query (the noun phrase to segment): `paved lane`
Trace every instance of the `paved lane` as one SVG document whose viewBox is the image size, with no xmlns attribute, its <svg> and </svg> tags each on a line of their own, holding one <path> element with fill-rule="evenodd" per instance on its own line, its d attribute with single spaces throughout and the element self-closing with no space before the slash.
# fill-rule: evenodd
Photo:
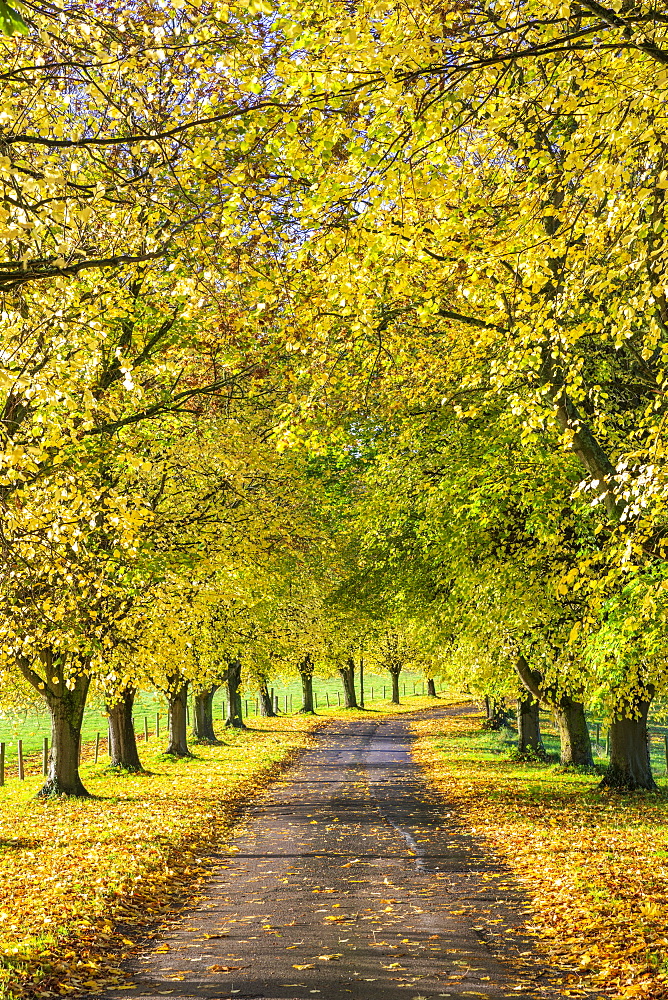
<svg viewBox="0 0 668 1000">
<path fill-rule="evenodd" d="M 357 719 L 329 724 L 320 734 L 316 747 L 260 800 L 235 844 L 236 853 L 216 867 L 199 905 L 159 938 L 136 962 L 135 979 L 139 992 L 150 996 L 285 999 L 320 997 L 332 1000 L 433 1000 L 438 997 L 516 997 L 537 988 L 525 978 L 518 982 L 518 971 L 494 958 L 495 945 L 511 940 L 503 920 L 510 913 L 518 914 L 520 902 L 504 872 L 487 861 L 472 838 L 454 830 L 448 816 L 430 806 L 416 766 L 410 761 L 410 729 L 401 718 L 381 723 Z"/>
</svg>

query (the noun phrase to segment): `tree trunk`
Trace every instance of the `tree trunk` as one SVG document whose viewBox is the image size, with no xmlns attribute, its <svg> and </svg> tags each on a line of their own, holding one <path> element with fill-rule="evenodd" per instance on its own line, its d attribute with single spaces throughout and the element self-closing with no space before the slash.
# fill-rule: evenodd
<svg viewBox="0 0 668 1000">
<path fill-rule="evenodd" d="M 654 691 L 652 689 L 648 700 L 637 700 L 637 718 L 632 717 L 628 711 L 624 716 L 613 718 L 610 727 L 610 763 L 599 787 L 622 791 L 648 790 L 656 792 L 657 788 L 652 775 L 649 752 L 649 745 L 647 727 L 647 717 Z"/>
<path fill-rule="evenodd" d="M 178 757 L 192 757 L 187 744 L 187 700 L 189 681 L 181 682 L 180 686 L 172 690 L 168 697 L 168 713 L 169 745 L 165 753 Z"/>
<path fill-rule="evenodd" d="M 526 697 L 517 699 L 517 724 L 519 743 L 519 750 L 521 754 L 545 755 L 540 732 L 539 714 L 540 702 L 532 694 L 527 693 Z"/>
<path fill-rule="evenodd" d="M 226 727 L 237 728 L 243 729 L 245 726 L 243 720 L 241 708 L 241 697 L 239 693 L 239 688 L 241 684 L 241 662 L 235 659 L 230 661 L 228 665 L 227 678 L 228 700 L 228 716 L 225 723 Z"/>
<path fill-rule="evenodd" d="M 503 699 L 498 701 L 493 697 L 486 695 L 485 700 L 486 719 L 483 723 L 483 729 L 491 731 L 497 731 L 504 727 L 508 721 L 508 714 Z"/>
<path fill-rule="evenodd" d="M 68 675 L 66 669 L 66 657 L 56 655 L 51 648 L 44 648 L 39 655 L 39 663 L 34 664 L 22 657 L 17 658 L 18 665 L 23 675 L 45 700 L 51 716 L 51 747 L 49 756 L 47 780 L 38 793 L 39 797 L 59 795 L 90 797 L 79 776 L 79 756 L 83 715 L 90 682 L 90 676 L 85 672 Z M 38 673 L 40 667 L 43 677 Z"/>
<path fill-rule="evenodd" d="M 310 655 L 308 652 L 298 665 L 298 669 L 302 685 L 302 691 L 303 703 L 299 713 L 303 714 L 315 714 L 314 710 L 313 687 L 313 679 L 314 665 Z"/>
<path fill-rule="evenodd" d="M 581 765 L 590 767 L 594 765 L 591 742 L 583 703 L 564 696 L 554 708 L 555 720 L 560 734 L 560 757 L 562 765 L 567 766 Z"/>
<path fill-rule="evenodd" d="M 221 741 L 217 737 L 214 730 L 213 703 L 214 697 L 219 685 L 215 684 L 206 689 L 195 694 L 193 728 L 193 736 L 196 742 L 214 745 L 221 745 Z"/>
<path fill-rule="evenodd" d="M 393 704 L 400 704 L 400 695 L 399 680 L 401 669 L 401 665 L 389 667 L 389 671 L 391 676 L 392 688 L 392 695 L 391 700 Z"/>
<path fill-rule="evenodd" d="M 260 709 L 262 717 L 277 717 L 272 702 L 272 698 L 269 691 L 267 680 L 261 680 L 259 691 L 260 699 Z"/>
<path fill-rule="evenodd" d="M 359 678 L 360 692 L 359 705 L 360 709 L 364 709 L 364 703 L 365 699 L 364 692 L 364 660 L 362 655 L 360 655 L 359 668 Z"/>
<path fill-rule="evenodd" d="M 593 766 L 593 758 L 590 738 L 585 715 L 584 704 L 566 695 L 559 696 L 556 690 L 543 687 L 543 679 L 540 672 L 532 670 L 523 656 L 519 655 L 516 662 L 516 670 L 523 684 L 536 699 L 544 702 L 553 709 L 560 736 L 560 760 L 564 766 L 575 765 Z"/>
<path fill-rule="evenodd" d="M 109 718 L 109 731 L 111 739 L 110 752 L 111 766 L 137 772 L 143 770 L 138 752 L 132 716 L 135 696 L 136 692 L 134 688 L 126 687 L 118 699 L 106 706 Z"/>
<path fill-rule="evenodd" d="M 49 755 L 47 780 L 38 793 L 39 797 L 58 795 L 89 797 L 89 793 L 84 787 L 79 775 L 79 756 L 83 715 L 90 682 L 90 678 L 86 676 L 76 678 L 73 688 L 65 688 L 61 698 L 46 698 L 51 716 L 51 747 Z"/>
<path fill-rule="evenodd" d="M 435 682 L 433 678 L 427 678 L 427 692 L 428 696 L 433 697 L 437 697 Z"/>
<path fill-rule="evenodd" d="M 358 708 L 355 686 L 355 665 L 353 657 L 349 657 L 346 661 L 345 665 L 337 667 L 343 683 L 344 695 L 344 704 L 345 708 L 350 709 Z"/>
</svg>

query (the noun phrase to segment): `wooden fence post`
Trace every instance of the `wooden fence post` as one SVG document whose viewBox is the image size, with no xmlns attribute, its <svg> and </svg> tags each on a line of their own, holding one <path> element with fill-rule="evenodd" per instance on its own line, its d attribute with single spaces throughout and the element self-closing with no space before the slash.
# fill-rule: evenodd
<svg viewBox="0 0 668 1000">
<path fill-rule="evenodd" d="M 24 780 L 24 770 L 23 747 L 23 742 L 20 738 L 18 741 L 18 772 L 20 780 Z"/>
<path fill-rule="evenodd" d="M 98 763 L 99 755 L 100 737 L 100 733 L 98 732 L 96 733 L 95 750 L 94 763 L 96 764 Z"/>
<path fill-rule="evenodd" d="M 329 694 L 327 690 L 326 695 L 326 699 L 327 707 L 331 707 L 330 706 Z"/>
</svg>

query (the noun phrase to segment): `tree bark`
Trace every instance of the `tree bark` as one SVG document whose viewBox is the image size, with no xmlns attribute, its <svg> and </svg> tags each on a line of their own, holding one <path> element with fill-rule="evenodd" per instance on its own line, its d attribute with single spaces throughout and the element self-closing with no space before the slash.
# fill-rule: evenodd
<svg viewBox="0 0 668 1000">
<path fill-rule="evenodd" d="M 180 678 L 170 678 L 175 686 L 170 686 L 170 693 L 168 697 L 168 717 L 169 743 L 166 753 L 177 757 L 191 757 L 187 742 L 187 700 L 189 681 L 179 683 Z"/>
<path fill-rule="evenodd" d="M 507 724 L 508 720 L 508 714 L 503 701 L 498 701 L 493 697 L 485 694 L 485 704 L 486 718 L 483 724 L 483 729 L 491 731 L 497 731 Z"/>
<path fill-rule="evenodd" d="M 357 701 L 355 686 L 355 663 L 353 657 L 348 657 L 344 665 L 339 665 L 338 670 L 343 683 L 344 695 L 344 707 L 347 709 L 355 709 L 359 707 Z"/>
<path fill-rule="evenodd" d="M 208 688 L 195 694 L 193 728 L 193 737 L 196 742 L 214 745 L 221 745 L 221 741 L 217 737 L 214 730 L 213 703 L 214 697 L 219 685 L 215 684 Z"/>
<path fill-rule="evenodd" d="M 90 676 L 84 671 L 68 677 L 66 671 L 66 657 L 57 655 L 52 648 L 45 648 L 39 654 L 39 666 L 20 656 L 17 661 L 22 674 L 45 700 L 51 717 L 51 747 L 49 755 L 47 780 L 38 793 L 38 797 L 61 795 L 76 797 L 90 797 L 79 776 L 79 754 L 81 738 L 81 728 L 86 700 L 90 684 Z M 37 672 L 41 668 L 42 676 Z M 69 679 L 70 687 L 65 683 Z"/>
<path fill-rule="evenodd" d="M 298 664 L 298 669 L 300 676 L 302 687 L 302 695 L 303 703 L 299 713 L 303 714 L 315 714 L 314 708 L 313 691 L 313 681 L 314 665 L 310 653 L 307 653 Z"/>
<path fill-rule="evenodd" d="M 364 709 L 365 696 L 364 693 L 364 658 L 360 653 L 359 668 L 359 678 L 360 689 L 359 708 Z"/>
<path fill-rule="evenodd" d="M 132 714 L 136 690 L 131 687 L 126 687 L 117 699 L 106 706 L 109 718 L 109 730 L 111 741 L 110 750 L 111 766 L 137 772 L 143 770 L 138 752 Z"/>
<path fill-rule="evenodd" d="M 517 699 L 517 717 L 518 743 L 520 754 L 544 755 L 544 749 L 540 733 L 539 713 L 540 703 L 531 693 L 527 693 L 526 697 Z"/>
<path fill-rule="evenodd" d="M 427 678 L 427 695 L 433 697 L 437 697 L 435 682 L 433 678 Z"/>
<path fill-rule="evenodd" d="M 586 720 L 584 704 L 564 695 L 554 707 L 554 713 L 560 737 L 560 761 L 565 766 L 573 766 L 577 765 L 591 767 L 594 763 L 590 736 Z"/>
<path fill-rule="evenodd" d="M 276 717 L 276 713 L 273 705 L 271 696 L 268 687 L 268 683 L 266 679 L 263 679 L 260 684 L 259 690 L 260 700 L 260 709 L 262 717 Z"/>
<path fill-rule="evenodd" d="M 400 696 L 399 679 L 402 667 L 402 664 L 395 663 L 388 668 L 390 673 L 392 686 L 392 693 L 391 702 L 394 704 L 400 704 Z"/>
<path fill-rule="evenodd" d="M 557 692 L 544 687 L 541 672 L 532 670 L 524 657 L 520 654 L 517 658 L 515 666 L 518 674 L 525 688 L 537 699 L 552 708 L 560 735 L 560 761 L 565 766 L 577 765 L 590 766 L 594 764 L 590 737 L 586 721 L 584 704 L 566 695 L 559 696 Z"/>
<path fill-rule="evenodd" d="M 499 701 L 490 695 L 485 694 L 485 719 L 481 728 L 496 732 L 509 724 L 510 717 L 503 698 Z"/>
<path fill-rule="evenodd" d="M 654 692 L 651 688 L 647 699 L 637 701 L 635 707 L 637 713 L 635 717 L 628 708 L 624 714 L 614 717 L 610 726 L 610 763 L 599 787 L 622 791 L 648 790 L 656 791 L 657 787 L 652 774 L 650 761 L 647 722 L 648 713 Z"/>
<path fill-rule="evenodd" d="M 240 660 L 234 659 L 229 662 L 227 673 L 228 705 L 228 716 L 225 723 L 226 727 L 244 729 L 244 725 L 241 707 L 241 697 L 239 692 L 239 688 L 241 684 L 241 671 L 242 669 Z"/>
</svg>

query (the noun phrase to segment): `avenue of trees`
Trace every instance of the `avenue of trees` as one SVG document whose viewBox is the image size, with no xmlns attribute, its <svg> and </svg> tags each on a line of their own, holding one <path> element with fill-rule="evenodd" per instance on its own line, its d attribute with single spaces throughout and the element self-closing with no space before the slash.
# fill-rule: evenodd
<svg viewBox="0 0 668 1000">
<path fill-rule="evenodd" d="M 647 717 L 668 699 L 668 278 L 667 207 L 668 16 L 658 0 L 449 0 L 443 4 L 290 0 L 144 2 L 122 10 L 103 1 L 93 10 L 65 5 L 1 6 L 0 257 L 0 645 L 4 700 L 44 699 L 53 719 L 50 773 L 43 793 L 85 794 L 77 765 L 82 715 L 92 689 L 103 695 L 110 714 L 113 763 L 140 767 L 130 721 L 136 690 L 154 686 L 170 701 L 169 753 L 187 755 L 186 697 L 194 689 L 196 738 L 214 741 L 210 707 L 215 689 L 227 685 L 231 726 L 239 725 L 239 685 L 253 683 L 269 714 L 271 678 L 288 670 L 301 677 L 307 712 L 314 669 L 339 674 L 351 708 L 360 656 L 389 671 L 397 698 L 400 670 L 407 664 L 487 699 L 491 727 L 517 699 L 521 749 L 540 753 L 539 704 L 555 713 L 565 765 L 592 765 L 585 711 L 593 708 L 610 720 L 611 762 L 602 782 L 616 789 L 654 788 L 647 748 Z"/>
</svg>

